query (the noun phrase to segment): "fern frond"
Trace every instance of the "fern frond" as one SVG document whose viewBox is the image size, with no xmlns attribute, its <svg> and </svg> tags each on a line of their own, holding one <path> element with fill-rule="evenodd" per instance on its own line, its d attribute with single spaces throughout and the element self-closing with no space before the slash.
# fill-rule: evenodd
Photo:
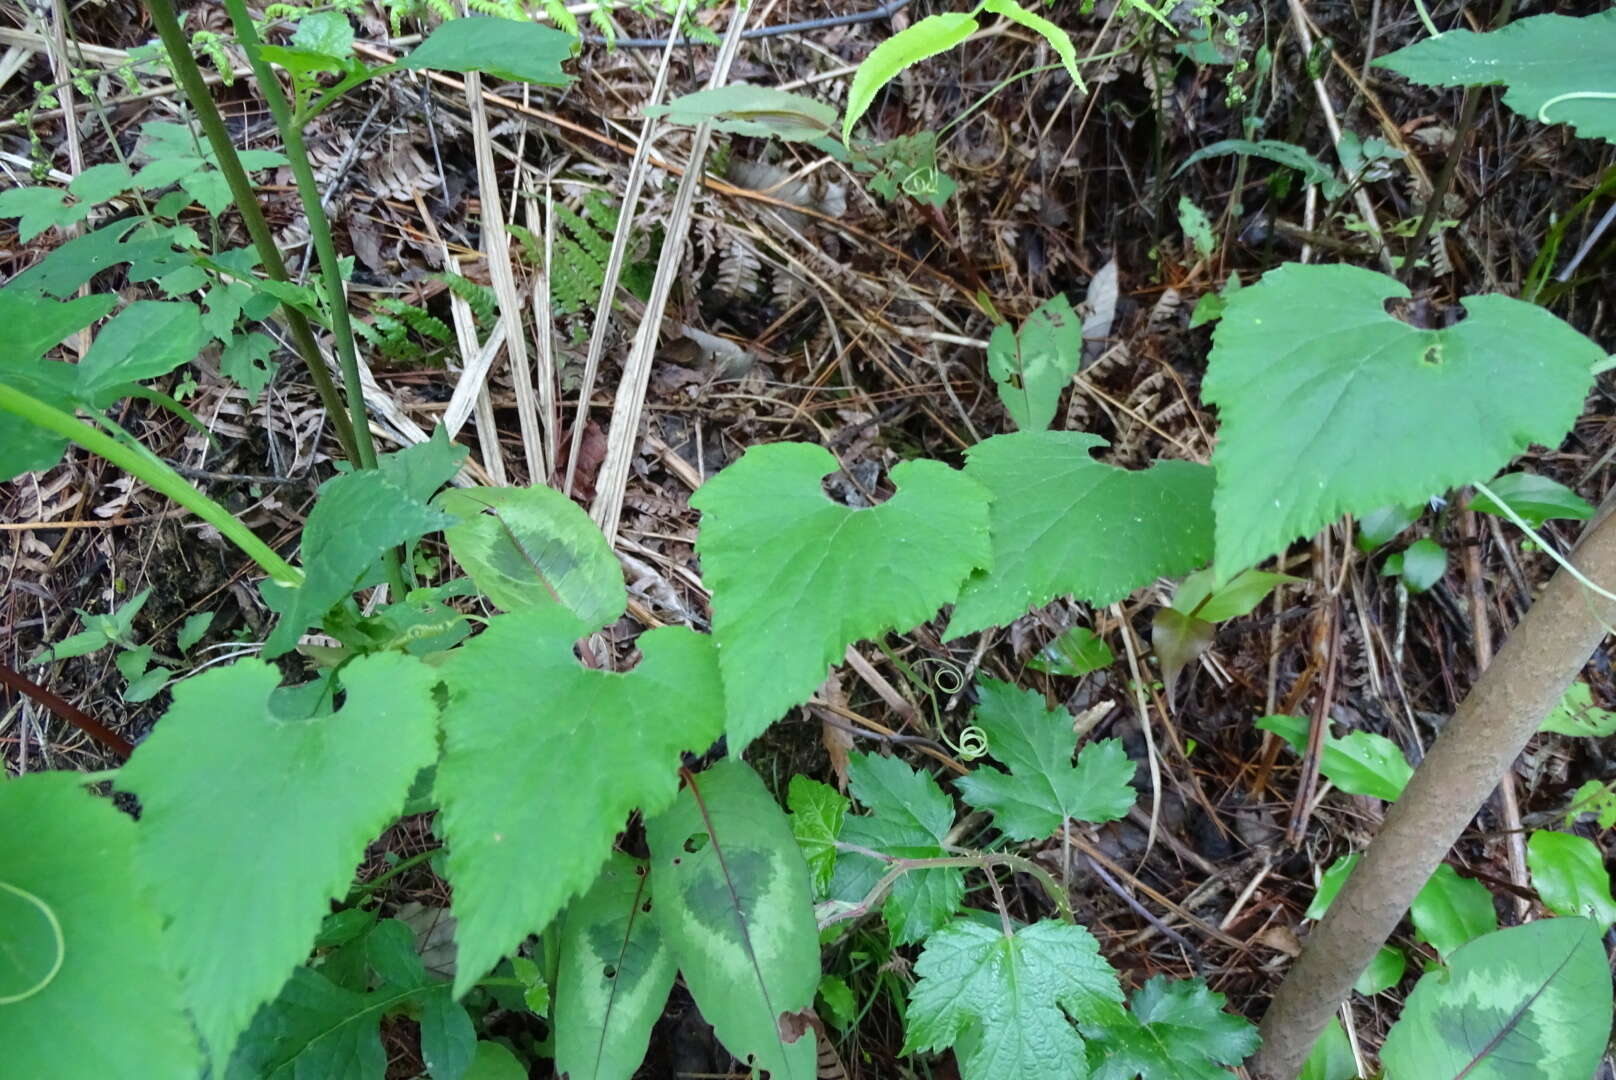
<svg viewBox="0 0 1616 1080">
<path fill-rule="evenodd" d="M 487 325 L 495 319 L 497 311 L 497 297 L 491 289 L 456 273 L 442 272 L 433 274 L 433 278 L 443 283 L 455 294 L 468 304 L 480 324 Z"/>
<path fill-rule="evenodd" d="M 449 343 L 453 338 L 452 332 L 442 321 L 424 310 L 392 297 L 386 297 L 377 302 L 377 308 L 425 338 L 429 338 L 441 343 Z"/>
<path fill-rule="evenodd" d="M 566 8 L 563 0 L 544 0 L 544 9 L 556 27 L 574 36 L 579 36 L 579 26 L 576 16 Z"/>
</svg>

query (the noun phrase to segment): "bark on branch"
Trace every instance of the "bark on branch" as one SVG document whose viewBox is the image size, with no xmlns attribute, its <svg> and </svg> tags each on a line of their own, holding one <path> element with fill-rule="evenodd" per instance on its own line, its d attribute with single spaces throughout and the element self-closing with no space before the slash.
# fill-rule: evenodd
<svg viewBox="0 0 1616 1080">
<path fill-rule="evenodd" d="M 1585 664 L 1616 618 L 1616 603 L 1594 594 L 1563 569 L 1557 572 L 1456 711 L 1386 818 L 1361 863 L 1350 876 L 1278 990 L 1262 1022 L 1263 1048 L 1251 1064 L 1255 1075 L 1273 1080 L 1295 1080 L 1319 1032 L 1408 909 L 1414 898 Z M 1607 588 L 1616 580 L 1616 518 L 1608 502 L 1569 560 L 1588 578 Z"/>
</svg>

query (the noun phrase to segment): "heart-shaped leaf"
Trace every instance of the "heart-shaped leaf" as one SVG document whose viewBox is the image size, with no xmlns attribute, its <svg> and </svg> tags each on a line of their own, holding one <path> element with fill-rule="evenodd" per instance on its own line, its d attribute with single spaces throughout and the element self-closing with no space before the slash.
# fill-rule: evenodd
<svg viewBox="0 0 1616 1080">
<path fill-rule="evenodd" d="M 1297 537 L 1311 535 L 1345 513 L 1364 513 L 1392 503 L 1416 506 L 1433 493 L 1489 476 L 1533 443 L 1556 446 L 1579 414 L 1602 350 L 1541 307 L 1499 295 L 1465 298 L 1466 319 L 1444 330 L 1419 330 L 1386 313 L 1385 300 L 1410 296 L 1406 288 L 1387 276 L 1355 267 L 1286 265 L 1232 296 L 1216 331 L 1203 395 L 1221 411 L 1221 430 L 1213 462 L 1216 469 L 1217 567 L 1229 576 L 1279 551 Z"/>
</svg>

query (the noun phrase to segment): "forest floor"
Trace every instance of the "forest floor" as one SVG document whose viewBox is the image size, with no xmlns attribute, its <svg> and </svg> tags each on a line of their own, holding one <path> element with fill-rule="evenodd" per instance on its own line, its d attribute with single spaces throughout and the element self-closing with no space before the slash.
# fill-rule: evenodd
<svg viewBox="0 0 1616 1080">
<path fill-rule="evenodd" d="M 640 612 L 705 625 L 690 491 L 753 444 L 794 438 L 828 446 L 844 469 L 827 486 L 852 506 L 881 500 L 892 465 L 919 455 L 959 464 L 965 447 L 1011 427 L 985 366 L 991 309 L 1015 321 L 1062 293 L 1086 316 L 1086 356 L 1054 423 L 1105 437 L 1101 459 L 1135 468 L 1162 457 L 1208 462 L 1218 421 L 1198 396 L 1213 331 L 1190 322 L 1202 296 L 1291 260 L 1383 267 L 1386 256 L 1420 255 L 1416 300 L 1430 326 L 1452 320 L 1463 295 L 1520 292 L 1536 266 L 1550 281 L 1540 300 L 1608 350 L 1616 346 L 1616 248 L 1579 201 L 1612 171 L 1616 148 L 1520 118 L 1486 90 L 1425 251 L 1405 251 L 1454 143 L 1462 93 L 1416 87 L 1370 62 L 1423 34 L 1413 5 L 1370 0 L 1177 5 L 1174 36 L 1129 5 L 1102 0 L 1087 14 L 1063 0 L 1048 12 L 1075 37 L 1087 87 L 1077 88 L 1036 34 L 992 24 L 960 48 L 906 71 L 877 100 L 866 121 L 884 138 L 938 131 L 938 167 L 959 186 L 943 207 L 873 195 L 859 177 L 801 145 L 719 135 L 650 380 L 617 540 Z M 1416 761 L 1554 568 L 1505 521 L 1468 511 L 1452 492 L 1394 544 L 1429 536 L 1449 552 L 1447 573 L 1417 596 L 1351 543 L 1350 523 L 1295 546 L 1283 569 L 1301 579 L 1221 630 L 1169 694 L 1147 677 L 1151 615 L 1172 596 L 1168 581 L 1104 610 L 1062 600 L 1003 629 L 944 646 L 933 626 L 871 646 L 826 687 L 839 711 L 899 730 L 919 702 L 957 731 L 972 701 L 919 671 L 981 672 L 1041 690 L 1146 761 L 1136 813 L 1087 837 L 1115 880 L 1081 880 L 1075 906 L 1126 980 L 1198 974 L 1255 1020 L 1297 952 L 1320 871 L 1373 836 L 1386 804 L 1307 783 L 1299 755 L 1252 723 L 1266 714 L 1313 716 L 1391 737 Z M 396 313 L 398 300 L 484 342 L 491 323 L 460 310 L 435 271 L 490 281 L 478 196 L 477 153 L 492 151 L 508 221 L 534 228 L 553 199 L 561 246 L 586 253 L 606 240 L 662 52 L 586 43 L 565 92 L 483 84 L 484 146 L 460 76 L 387 80 L 348 96 L 308 133 L 342 254 L 354 256 L 353 303 L 379 333 L 368 354 L 383 448 L 402 446 L 441 423 L 470 356 Z M 169 693 L 131 705 L 109 652 L 30 667 L 39 650 L 150 587 L 131 633 L 168 657 L 188 616 L 216 612 L 188 667 L 251 652 L 269 616 L 237 551 L 99 460 L 72 453 L 64 464 L 0 487 L 0 662 L 134 743 L 159 720 Z M 272 543 L 293 537 L 338 453 L 316 396 L 292 363 L 253 401 L 205 356 L 180 392 L 213 441 L 139 401 L 124 401 L 119 422 Z M 0 115 L 29 114 L 0 124 L 0 184 L 25 182 L 35 160 L 59 178 L 137 147 L 142 122 L 183 119 L 182 101 L 158 78 L 133 96 L 105 72 L 155 35 L 132 0 L 72 7 L 71 28 L 101 107 L 68 126 L 36 93 L 53 80 L 51 34 L 29 7 L 0 4 Z M 1534 904 L 1518 845 L 1522 828 L 1559 820 L 1577 785 L 1616 770 L 1616 741 L 1539 736 L 1449 860 L 1493 890 L 1505 926 Z M 581 260 L 556 267 L 553 446 L 579 446 L 572 494 L 593 502 L 637 306 L 626 298 L 600 374 L 579 403 L 597 280 Z M 917 0 L 886 18 L 756 39 L 743 46 L 729 79 L 790 88 L 840 105 L 852 69 L 879 39 L 945 5 Z M 873 1003 L 837 1045 L 860 1076 L 916 1075 L 900 1058 L 902 1023 L 880 980 L 906 977 L 906 956 L 852 936 L 826 956 Z M 562 468 L 542 477 L 503 350 L 487 373 L 484 402 L 457 431 L 479 473 L 495 483 L 563 485 Z M 31 695 L 0 698 L 0 747 L 8 772 L 109 768 L 117 756 Z M 1607 375 L 1563 446 L 1537 448 L 1525 465 L 1599 504 L 1616 484 L 1616 412 Z M 1293 170 L 1255 156 L 1189 156 L 1225 138 L 1280 139 L 1333 166 L 1342 133 L 1394 150 L 1356 195 L 1327 200 Z M 845 785 L 846 726 L 825 707 L 799 708 L 748 753 L 767 781 L 801 773 Z M 726 1075 L 732 1064 L 677 993 L 641 1076 Z M 691 131 L 675 128 L 658 141 L 627 267 L 630 282 L 653 266 Z M 1029 666 L 1070 626 L 1090 626 L 1120 659 L 1078 679 Z M 274 146 L 274 124 L 242 71 L 214 91 L 241 146 Z M 272 223 L 294 269 L 307 258 L 308 230 L 285 170 L 260 174 Z M 409 818 L 375 846 L 362 878 L 433 845 L 429 821 Z M 1411 980 L 1349 1008 L 1359 1046 L 1377 1047 Z M 382 905 L 445 904 L 448 889 L 424 862 L 377 892 Z M 717 49 L 697 44 L 672 50 L 669 97 L 705 86 Z M 758 26 L 848 14 L 852 0 L 760 3 Z M 0 280 L 22 271 L 58 240 L 51 232 L 26 245 L 0 223 Z M 1493 12 L 1443 0 L 1429 8 L 1439 26 L 1481 28 Z M 1596 704 L 1616 705 L 1609 642 L 1585 672 Z M 393 54 L 386 17 L 367 8 L 355 20 L 375 59 Z M 182 5 L 187 31 L 227 29 L 218 5 Z M 406 1024 L 390 1035 L 394 1076 L 419 1068 Z M 643 625 L 631 614 L 606 634 L 624 664 Z M 670 22 L 621 11 L 626 35 L 664 35 Z M 531 296 L 535 271 L 520 243 L 513 261 L 518 289 Z M 1564 547 L 1579 523 L 1548 522 L 1547 537 Z M 1405 925 L 1396 943 L 1427 955 Z M 232 213 L 204 227 L 241 232 Z M 726 10 L 698 12 L 721 32 Z M 1604 4 L 1549 5 L 1574 15 Z"/>
</svg>

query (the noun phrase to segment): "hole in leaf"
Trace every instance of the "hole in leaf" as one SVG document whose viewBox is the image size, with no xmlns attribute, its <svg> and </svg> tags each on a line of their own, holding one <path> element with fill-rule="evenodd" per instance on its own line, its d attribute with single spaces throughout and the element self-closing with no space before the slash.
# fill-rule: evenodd
<svg viewBox="0 0 1616 1080">
<path fill-rule="evenodd" d="M 613 979 L 617 973 L 617 968 L 612 965 L 607 965 L 603 971 L 603 977 L 607 979 Z"/>
<path fill-rule="evenodd" d="M 692 833 L 684 842 L 682 846 L 685 852 L 694 854 L 704 849 L 709 839 L 705 833 Z"/>
<path fill-rule="evenodd" d="M 642 904 L 640 909 L 642 913 L 650 914 L 652 907 L 652 902 L 649 899 Z"/>
<path fill-rule="evenodd" d="M 1443 362 L 1443 351 L 1440 344 L 1432 344 L 1425 349 L 1421 356 L 1421 362 L 1431 366 L 1440 366 Z"/>
<path fill-rule="evenodd" d="M 821 479 L 821 490 L 831 501 L 855 510 L 868 509 L 885 500 L 888 494 L 878 490 L 881 477 L 880 470 L 872 461 L 851 462 L 848 467 L 829 474 Z"/>
</svg>

